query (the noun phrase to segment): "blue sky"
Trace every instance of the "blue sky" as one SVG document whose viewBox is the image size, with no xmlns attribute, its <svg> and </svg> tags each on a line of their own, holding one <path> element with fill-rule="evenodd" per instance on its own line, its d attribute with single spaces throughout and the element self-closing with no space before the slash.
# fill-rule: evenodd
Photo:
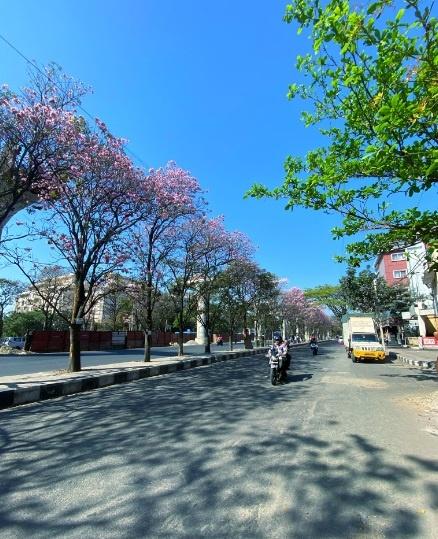
<svg viewBox="0 0 438 539">
<path fill-rule="evenodd" d="M 346 269 L 333 261 L 333 255 L 344 252 L 345 242 L 331 240 L 330 228 L 340 221 L 335 217 L 306 210 L 284 211 L 282 202 L 243 200 L 243 193 L 256 181 L 272 186 L 280 184 L 283 178 L 283 162 L 288 153 L 303 154 L 320 141 L 317 131 L 304 128 L 299 117 L 304 105 L 299 101 L 289 102 L 286 98 L 288 84 L 294 80 L 295 55 L 303 52 L 307 40 L 297 37 L 295 30 L 281 21 L 286 0 L 222 0 L 218 2 L 162 0 L 77 0 L 73 2 L 21 0 L 17 2 L 2 2 L 0 9 L 0 32 L 28 57 L 42 65 L 54 60 L 69 74 L 91 86 L 95 92 L 82 103 L 87 111 L 105 121 L 115 134 L 130 139 L 129 148 L 139 156 L 147 167 L 158 167 L 172 159 L 196 176 L 207 193 L 213 215 L 224 214 L 228 229 L 245 231 L 257 247 L 256 259 L 262 267 L 288 279 L 289 285 L 305 288 L 328 282 L 335 283 Z M 17 88 L 26 84 L 26 63 L 0 40 L 0 82 Z"/>
</svg>

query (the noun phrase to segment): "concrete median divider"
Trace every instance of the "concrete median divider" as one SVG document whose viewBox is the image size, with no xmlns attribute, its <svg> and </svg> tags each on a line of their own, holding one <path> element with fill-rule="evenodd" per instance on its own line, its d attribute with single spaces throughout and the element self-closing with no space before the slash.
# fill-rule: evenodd
<svg viewBox="0 0 438 539">
<path fill-rule="evenodd" d="M 224 361 L 266 353 L 268 347 L 261 347 L 248 350 L 240 350 L 233 352 L 220 352 L 212 355 L 177 359 L 169 358 L 166 363 L 152 365 L 142 364 L 138 366 L 120 367 L 116 369 L 103 365 L 99 373 L 99 367 L 93 367 L 91 373 L 85 369 L 78 373 L 67 373 L 57 376 L 57 380 L 51 380 L 50 376 L 54 373 L 47 373 L 47 380 L 35 382 L 27 381 L 24 376 L 22 382 L 18 376 L 12 385 L 0 383 L 0 409 L 37 402 L 89 391 L 110 386 L 156 376 L 169 374 L 188 369 L 205 366 Z"/>
<path fill-rule="evenodd" d="M 414 359 L 412 358 L 406 357 L 403 354 L 397 353 L 396 356 L 399 360 L 412 366 L 424 369 L 436 370 L 438 373 L 438 358 L 435 360 Z"/>
</svg>

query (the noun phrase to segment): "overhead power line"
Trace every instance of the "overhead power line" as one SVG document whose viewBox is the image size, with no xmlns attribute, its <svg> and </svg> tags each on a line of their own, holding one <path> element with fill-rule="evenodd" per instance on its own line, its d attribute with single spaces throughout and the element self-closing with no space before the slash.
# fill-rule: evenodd
<svg viewBox="0 0 438 539">
<path fill-rule="evenodd" d="M 17 54 L 36 70 L 50 82 L 59 90 L 61 89 L 36 63 L 31 60 L 14 45 L 7 38 L 0 34 L 0 39 L 7 45 Z M 142 158 L 126 146 L 126 152 L 145 167 L 148 168 L 148 165 L 144 162 Z M 85 108 L 78 104 L 78 109 L 80 110 L 88 117 L 94 122 L 96 117 L 90 114 Z"/>
</svg>

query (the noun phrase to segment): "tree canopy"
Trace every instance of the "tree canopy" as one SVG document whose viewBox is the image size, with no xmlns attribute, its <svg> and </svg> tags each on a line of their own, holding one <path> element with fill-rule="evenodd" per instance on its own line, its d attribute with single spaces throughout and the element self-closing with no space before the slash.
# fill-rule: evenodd
<svg viewBox="0 0 438 539">
<path fill-rule="evenodd" d="M 364 270 L 357 273 L 354 268 L 350 268 L 347 272 L 345 276 L 340 279 L 339 287 L 342 295 L 349 310 L 363 312 L 386 313 L 392 316 L 400 316 L 402 311 L 407 311 L 414 300 L 406 285 L 397 285 L 389 286 L 386 282 L 383 277 L 377 276 L 369 270 Z"/>
<path fill-rule="evenodd" d="M 348 268 L 346 274 L 342 277 L 337 285 L 326 284 L 305 290 L 304 294 L 307 299 L 312 300 L 319 305 L 324 306 L 332 311 L 339 322 L 343 315 L 350 311 L 385 313 L 393 317 L 400 317 L 402 312 L 409 310 L 410 305 L 418 298 L 413 297 L 407 286 L 403 284 L 388 285 L 383 277 L 377 275 L 368 269 L 358 272 L 353 268 Z"/>
<path fill-rule="evenodd" d="M 285 163 L 285 179 L 282 185 L 271 190 L 259 184 L 253 185 L 247 196 L 286 199 L 286 209 L 301 207 L 338 213 L 342 216 L 342 223 L 332 231 L 334 238 L 351 237 L 345 256 L 338 257 L 357 267 L 363 260 L 389 250 L 395 245 L 407 245 L 422 241 L 429 247 L 429 256 L 438 246 L 438 210 L 419 207 L 418 195 L 425 194 L 420 202 L 436 197 L 438 173 L 438 23 L 431 13 L 433 3 L 416 0 L 403 0 L 398 13 L 390 0 L 379 0 L 366 6 L 346 0 L 333 0 L 327 3 L 316 0 L 294 0 L 286 7 L 285 22 L 298 24 L 298 33 L 309 37 L 313 46 L 309 53 L 297 58 L 297 68 L 305 82 L 290 84 L 288 98 L 302 97 L 310 108 L 302 115 L 306 126 L 318 126 L 327 143 L 310 151 L 304 156 L 288 156 Z"/>
<path fill-rule="evenodd" d="M 305 298 L 314 302 L 319 305 L 326 307 L 331 310 L 335 317 L 340 320 L 347 311 L 347 303 L 345 297 L 343 296 L 341 287 L 337 285 L 324 284 L 304 291 Z"/>
</svg>

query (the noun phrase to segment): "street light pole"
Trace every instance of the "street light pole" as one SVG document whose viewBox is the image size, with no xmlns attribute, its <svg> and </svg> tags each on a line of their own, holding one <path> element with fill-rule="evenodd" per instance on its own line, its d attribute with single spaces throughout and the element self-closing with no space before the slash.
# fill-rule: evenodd
<svg viewBox="0 0 438 539">
<path fill-rule="evenodd" d="M 374 289 L 375 293 L 375 311 L 377 318 L 379 326 L 381 343 L 386 354 L 386 349 L 384 337 L 380 310 L 378 306 L 378 302 L 377 283 L 377 274 L 373 280 Z"/>
</svg>

